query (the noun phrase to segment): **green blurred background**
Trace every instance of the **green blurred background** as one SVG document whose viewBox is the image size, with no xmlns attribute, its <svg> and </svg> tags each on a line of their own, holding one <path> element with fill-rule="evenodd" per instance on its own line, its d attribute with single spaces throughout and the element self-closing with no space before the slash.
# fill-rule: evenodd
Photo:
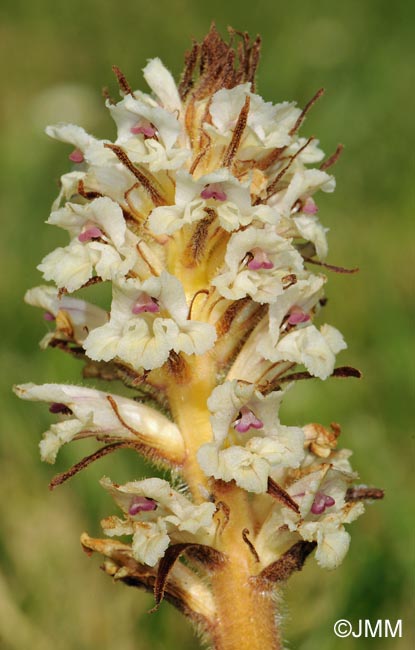
<svg viewBox="0 0 415 650">
<path fill-rule="evenodd" d="M 81 531 L 99 535 L 99 519 L 115 510 L 97 483 L 104 473 L 121 482 L 141 477 L 146 471 L 127 450 L 101 461 L 52 494 L 46 489 L 50 478 L 83 455 L 76 445 L 63 450 L 55 469 L 40 463 L 37 443 L 51 418 L 40 405 L 21 403 L 10 392 L 12 382 L 78 381 L 80 366 L 56 351 L 39 352 L 38 341 L 46 331 L 40 312 L 22 304 L 24 290 L 42 281 L 35 267 L 42 257 L 63 239 L 60 232 L 44 225 L 61 174 L 69 169 L 66 146 L 48 140 L 42 131 L 47 122 L 75 121 L 99 136 L 113 137 L 114 131 L 99 92 L 105 84 L 117 92 L 110 65 L 117 64 L 135 87 L 146 88 L 140 72 L 148 57 L 160 56 L 177 77 L 192 36 L 201 39 L 213 18 L 224 35 L 227 24 L 264 37 L 258 89 L 267 101 L 296 100 L 301 106 L 323 85 L 327 91 L 305 123 L 302 133 L 319 137 L 325 152 L 331 153 L 339 141 L 345 144 L 345 153 L 335 169 L 338 185 L 337 193 L 320 199 L 322 221 L 330 228 L 330 262 L 362 269 L 356 276 L 331 276 L 328 287 L 327 321 L 340 328 L 350 345 L 339 361 L 361 368 L 365 379 L 306 382 L 292 391 L 284 411 L 285 422 L 301 424 L 310 421 L 342 423 L 342 445 L 354 450 L 354 464 L 365 483 L 386 488 L 386 501 L 368 506 L 366 515 L 352 526 L 352 549 L 337 572 L 322 572 L 312 560 L 287 588 L 285 634 L 289 647 L 298 650 L 410 649 L 414 603 L 411 582 L 413 460 L 410 379 L 411 344 L 409 311 L 413 271 L 408 244 L 413 217 L 410 202 L 410 160 L 413 155 L 405 115 L 413 85 L 410 53 L 415 4 L 377 0 L 271 2 L 266 0 L 155 1 L 51 0 L 2 0 L 0 34 L 2 91 L 0 176 L 3 234 L 0 240 L 3 342 L 1 383 L 3 426 L 0 447 L 0 562 L 0 646 L 2 650 L 143 650 L 198 649 L 187 622 L 165 603 L 152 617 L 145 612 L 152 606 L 152 596 L 113 583 L 98 569 L 99 558 L 88 559 L 78 546 Z M 336 639 L 331 626 L 339 618 L 403 621 L 403 639 Z"/>
</svg>

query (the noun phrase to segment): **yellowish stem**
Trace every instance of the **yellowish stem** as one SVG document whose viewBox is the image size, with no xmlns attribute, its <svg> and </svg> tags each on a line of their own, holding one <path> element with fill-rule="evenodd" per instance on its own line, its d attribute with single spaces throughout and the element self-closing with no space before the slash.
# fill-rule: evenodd
<svg viewBox="0 0 415 650">
<path fill-rule="evenodd" d="M 207 405 L 207 400 L 215 385 L 214 364 L 208 355 L 188 357 L 188 370 L 187 379 L 178 384 L 173 377 L 169 380 L 168 394 L 169 402 L 173 417 L 183 436 L 186 450 L 186 457 L 183 467 L 182 473 L 196 503 L 206 499 L 202 494 L 203 488 L 207 489 L 207 478 L 196 459 L 196 453 L 200 446 L 212 440 L 212 432 Z"/>
<path fill-rule="evenodd" d="M 216 496 L 218 500 L 226 504 L 230 519 L 225 520 L 220 540 L 220 548 L 228 558 L 224 565 L 212 575 L 212 586 L 215 604 L 217 609 L 217 616 L 212 636 L 216 650 L 277 650 L 281 648 L 276 622 L 275 603 L 271 590 L 260 589 L 250 577 L 258 571 L 257 557 L 245 539 L 252 531 L 251 519 L 246 494 L 234 485 L 217 482 Z"/>
</svg>

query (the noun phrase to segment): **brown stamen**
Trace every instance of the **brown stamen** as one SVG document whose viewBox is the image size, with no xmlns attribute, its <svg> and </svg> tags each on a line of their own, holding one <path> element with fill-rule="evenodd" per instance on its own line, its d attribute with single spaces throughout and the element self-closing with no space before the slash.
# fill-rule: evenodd
<svg viewBox="0 0 415 650">
<path fill-rule="evenodd" d="M 191 316 L 193 307 L 195 301 L 198 296 L 203 294 L 209 296 L 209 290 L 203 289 L 201 289 L 196 292 L 193 296 L 189 307 L 188 313 L 187 320 L 191 320 Z"/>
</svg>

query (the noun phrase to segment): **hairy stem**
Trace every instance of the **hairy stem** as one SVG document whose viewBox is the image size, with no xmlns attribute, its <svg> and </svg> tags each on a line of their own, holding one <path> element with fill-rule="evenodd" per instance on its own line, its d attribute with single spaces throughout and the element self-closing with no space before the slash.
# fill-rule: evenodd
<svg viewBox="0 0 415 650">
<path fill-rule="evenodd" d="M 212 576 L 212 586 L 217 615 L 213 636 L 215 650 L 277 650 L 281 648 L 276 622 L 275 602 L 272 590 L 258 588 L 251 576 L 258 572 L 258 560 L 254 549 L 247 541 L 247 536 L 252 530 L 250 511 L 245 492 L 235 486 L 218 481 L 216 485 L 216 497 L 226 504 L 229 517 L 224 523 L 220 539 L 221 549 L 228 558 L 223 567 Z"/>
</svg>

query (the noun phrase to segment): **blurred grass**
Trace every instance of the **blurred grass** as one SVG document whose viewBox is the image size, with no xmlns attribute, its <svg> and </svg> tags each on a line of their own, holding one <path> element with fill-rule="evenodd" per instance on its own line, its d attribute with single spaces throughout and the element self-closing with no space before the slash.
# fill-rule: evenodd
<svg viewBox="0 0 415 650">
<path fill-rule="evenodd" d="M 0 464 L 1 516 L 0 647 L 5 650 L 81 650 L 99 647 L 103 650 L 198 648 L 187 623 L 167 605 L 150 618 L 151 596 L 111 583 L 98 569 L 99 561 L 82 555 L 78 541 L 81 530 L 99 534 L 99 518 L 114 510 L 97 483 L 104 473 L 119 481 L 145 475 L 145 466 L 137 467 L 127 449 L 116 457 L 106 458 L 52 495 L 46 490 L 49 478 L 81 457 L 76 445 L 63 451 L 55 469 L 40 464 L 36 445 L 49 420 L 41 406 L 19 403 L 9 392 L 13 382 L 78 381 L 79 365 L 54 351 L 40 352 L 37 343 L 45 331 L 39 312 L 22 304 L 23 291 L 41 281 L 35 265 L 63 237 L 44 225 L 60 174 L 68 169 L 64 146 L 49 141 L 42 133 L 46 123 L 63 120 L 78 122 L 100 137 L 114 132 L 100 99 L 100 87 L 109 84 L 116 93 L 110 65 L 117 64 L 136 87 L 146 88 L 140 72 L 148 57 L 159 56 L 177 76 L 191 37 L 201 38 L 214 18 L 223 33 L 227 24 L 263 36 L 263 52 L 258 89 L 267 100 L 295 99 L 303 105 L 321 85 L 328 91 L 306 122 L 303 133 L 316 134 L 329 154 L 340 140 L 347 148 L 336 168 L 337 192 L 321 201 L 321 219 L 330 229 L 330 262 L 361 268 L 358 276 L 331 276 L 328 289 L 327 321 L 341 328 L 351 348 L 339 360 L 364 370 L 364 381 L 336 380 L 298 385 L 284 407 L 285 422 L 339 421 L 343 428 L 343 445 L 354 450 L 354 463 L 364 482 L 386 488 L 386 501 L 368 507 L 367 514 L 352 526 L 352 547 L 342 567 L 333 573 L 320 571 L 312 561 L 289 585 L 285 631 L 289 646 L 297 650 L 377 648 L 405 650 L 411 648 L 411 625 L 414 603 L 411 579 L 413 461 L 412 402 L 410 363 L 413 356 L 410 316 L 413 263 L 409 246 L 414 206 L 411 192 L 409 120 L 404 119 L 413 86 L 411 52 L 414 5 L 376 0 L 350 0 L 345 4 L 324 0 L 271 3 L 267 0 L 196 3 L 191 0 L 105 3 L 96 1 L 4 0 L 0 11 L 0 37 L 3 95 L 0 108 L 2 153 L 0 160 L 2 227 L 0 246 L 3 272 L 0 276 L 3 311 L 3 356 L 1 380 L 3 421 Z M 403 639 L 335 639 L 331 628 L 338 618 L 403 619 Z"/>
</svg>

